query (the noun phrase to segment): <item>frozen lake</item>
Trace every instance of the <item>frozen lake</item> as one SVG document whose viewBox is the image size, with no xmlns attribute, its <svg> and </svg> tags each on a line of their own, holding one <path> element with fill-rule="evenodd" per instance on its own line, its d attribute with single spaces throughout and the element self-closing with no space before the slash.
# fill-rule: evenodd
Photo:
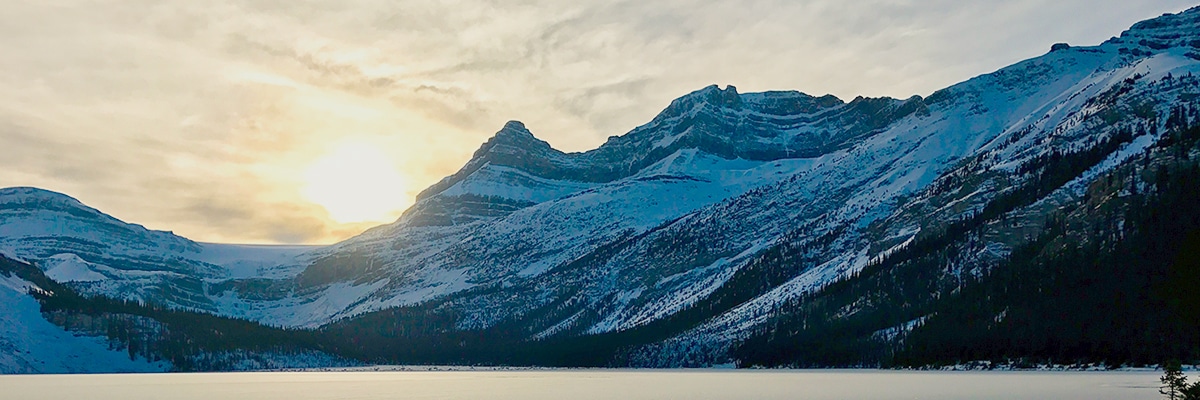
<svg viewBox="0 0 1200 400">
<path fill-rule="evenodd" d="M 1157 399 L 1159 372 L 918 372 L 863 370 L 742 371 L 726 370 L 532 370 L 526 371 L 344 372 L 268 372 L 240 373 L 0 376 L 0 399 L 223 399 L 613 399 L 628 400 L 651 399 L 1094 399 Z"/>
</svg>

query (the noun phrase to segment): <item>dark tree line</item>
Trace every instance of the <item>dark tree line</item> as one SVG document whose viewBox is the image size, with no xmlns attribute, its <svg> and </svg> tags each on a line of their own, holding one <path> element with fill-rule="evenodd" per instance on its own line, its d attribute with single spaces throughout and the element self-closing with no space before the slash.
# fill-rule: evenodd
<svg viewBox="0 0 1200 400">
<path fill-rule="evenodd" d="M 326 348 L 325 340 L 309 330 L 288 329 L 266 326 L 252 321 L 168 308 L 157 305 L 97 296 L 83 296 L 72 289 L 47 277 L 37 267 L 0 256 L 0 274 L 19 277 L 36 285 L 29 293 L 41 303 L 41 310 L 48 320 L 66 328 L 109 338 L 111 348 L 127 350 L 131 358 L 142 357 L 151 361 L 165 360 L 171 363 L 175 370 L 185 371 L 226 369 L 237 360 L 217 356 L 221 354 L 250 353 L 309 353 Z"/>
</svg>

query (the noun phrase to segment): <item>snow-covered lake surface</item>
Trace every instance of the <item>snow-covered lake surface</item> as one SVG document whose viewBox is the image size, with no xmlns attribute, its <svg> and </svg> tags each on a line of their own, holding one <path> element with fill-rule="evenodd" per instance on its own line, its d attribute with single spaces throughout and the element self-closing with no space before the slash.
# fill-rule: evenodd
<svg viewBox="0 0 1200 400">
<path fill-rule="evenodd" d="M 273 372 L 182 374 L 58 375 L 0 376 L 0 399 L 351 399 L 694 399 L 1110 399 L 1156 399 L 1159 372 L 930 372 L 818 370 L 814 371 L 654 370 L 526 370 L 518 371 L 326 372 Z"/>
</svg>

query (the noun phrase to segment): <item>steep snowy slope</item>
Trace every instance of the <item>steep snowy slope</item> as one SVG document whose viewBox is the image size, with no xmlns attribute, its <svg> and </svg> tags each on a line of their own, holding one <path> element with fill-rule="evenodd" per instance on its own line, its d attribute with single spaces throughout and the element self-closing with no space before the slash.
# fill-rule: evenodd
<svg viewBox="0 0 1200 400">
<path fill-rule="evenodd" d="M 1028 169 L 1069 154 L 1093 153 L 1104 156 L 1083 167 L 1077 176 L 1041 198 L 1018 199 L 1031 204 L 1004 214 L 1005 223 L 997 224 L 950 255 L 952 269 L 926 272 L 932 282 L 957 275 L 977 276 L 1005 259 L 1011 249 L 1040 234 L 1047 215 L 1086 199 L 1084 191 L 1106 172 L 1143 156 L 1165 134 L 1180 107 L 1195 106 L 1198 88 L 1194 76 L 1200 72 L 1196 44 L 1200 36 L 1200 13 L 1197 9 L 1139 24 L 1121 36 L 1096 47 L 1062 49 L 936 93 L 927 100 L 935 116 L 940 103 L 966 98 L 968 106 L 979 109 L 987 120 L 1009 122 L 993 127 L 995 133 L 981 147 L 954 163 L 931 184 L 896 200 L 896 204 L 848 235 L 859 243 L 806 248 L 803 235 L 777 247 L 784 251 L 801 249 L 812 253 L 793 258 L 803 272 L 791 280 L 663 345 L 650 350 L 651 366 L 678 363 L 674 357 L 698 348 L 719 354 L 722 343 L 744 339 L 750 330 L 770 319 L 788 301 L 827 285 L 835 276 L 822 260 L 846 266 L 845 249 L 859 248 L 856 268 L 904 248 L 927 231 L 938 234 L 952 223 L 983 215 L 985 207 L 996 207 L 992 200 L 1010 203 L 1017 188 L 1039 183 L 1038 171 Z M 1084 76 L 1061 72 L 1068 69 L 1080 72 L 1080 67 L 1097 68 Z M 1041 95 L 1026 88 L 1048 85 L 1052 90 Z M 1027 105 L 1015 109 L 1009 106 L 1020 99 Z M 1004 96 L 1006 88 L 1018 88 L 1017 92 Z M 912 329 L 912 322 L 899 325 L 899 329 Z M 954 118 L 959 121 L 971 121 L 970 115 Z M 850 307 L 845 315 L 856 312 Z"/>
<path fill-rule="evenodd" d="M 132 361 L 125 351 L 111 350 L 106 340 L 100 337 L 77 336 L 45 320 L 40 313 L 38 301 L 27 294 L 30 288 L 35 286 L 15 276 L 6 276 L 0 272 L 0 374 L 35 373 L 158 372 L 166 371 L 171 366 L 164 363 L 152 363 L 140 358 Z"/>
</svg>

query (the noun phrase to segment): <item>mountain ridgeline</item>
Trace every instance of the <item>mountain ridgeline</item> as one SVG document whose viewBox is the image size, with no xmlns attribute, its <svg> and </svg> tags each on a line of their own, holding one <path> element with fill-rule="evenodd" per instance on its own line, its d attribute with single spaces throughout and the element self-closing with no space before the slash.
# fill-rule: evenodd
<svg viewBox="0 0 1200 400">
<path fill-rule="evenodd" d="M 653 120 L 586 153 L 564 153 L 539 140 L 521 122 L 509 122 L 459 171 L 425 190 L 401 219 L 340 243 L 319 247 L 272 247 L 205 244 L 119 221 L 63 195 L 30 188 L 0 189 L 0 288 L 38 300 L 42 317 L 68 330 L 104 337 L 135 360 L 162 361 L 177 371 L 373 363 L 676 367 L 732 363 L 742 366 L 888 366 L 1073 364 L 1142 365 L 1173 359 L 1200 361 L 1200 223 L 1200 8 L 1145 21 L 1099 46 L 1054 45 L 1051 52 L 921 97 L 844 100 L 795 92 L 738 93 L 734 87 L 707 87 L 675 100 Z M 0 348 L 19 354 L 23 341 L 0 339 Z M 30 371 L 38 364 L 16 357 Z"/>
</svg>

